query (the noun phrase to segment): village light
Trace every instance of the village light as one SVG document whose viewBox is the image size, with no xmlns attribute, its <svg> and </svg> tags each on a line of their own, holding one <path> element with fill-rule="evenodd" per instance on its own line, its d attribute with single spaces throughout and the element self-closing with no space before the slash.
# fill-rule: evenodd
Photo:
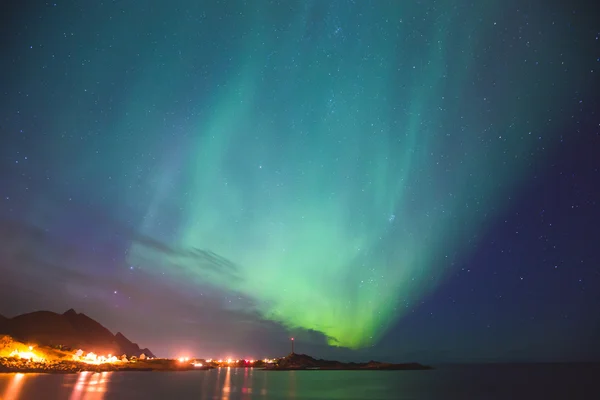
<svg viewBox="0 0 600 400">
<path fill-rule="evenodd" d="M 83 351 L 79 350 L 72 357 L 73 361 L 77 361 L 82 362 L 88 364 L 93 364 L 95 365 L 108 363 L 127 362 L 122 360 L 121 360 L 111 354 L 107 356 L 99 356 L 92 352 L 90 352 L 83 356 Z"/>
<path fill-rule="evenodd" d="M 32 360 L 30 361 L 39 362 L 43 362 L 44 358 L 40 357 L 34 353 L 30 351 L 26 352 L 20 352 L 16 350 L 10 353 L 9 357 L 17 357 L 21 359 Z M 32 349 L 31 345 L 29 349 Z"/>
</svg>

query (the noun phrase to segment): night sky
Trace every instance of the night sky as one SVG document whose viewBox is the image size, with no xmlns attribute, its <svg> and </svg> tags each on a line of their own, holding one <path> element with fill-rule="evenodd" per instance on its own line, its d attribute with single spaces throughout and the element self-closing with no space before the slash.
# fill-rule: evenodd
<svg viewBox="0 0 600 400">
<path fill-rule="evenodd" d="M 37 1 L 1 6 L 2 59 L 0 73 L 0 314 L 10 316 L 41 309 L 63 312 L 72 306 L 162 356 L 258 357 L 283 355 L 289 351 L 289 337 L 296 337 L 296 351 L 322 357 L 426 362 L 600 360 L 600 93 L 600 22 L 584 3 L 503 0 L 373 1 L 240 1 L 124 1 Z"/>
</svg>

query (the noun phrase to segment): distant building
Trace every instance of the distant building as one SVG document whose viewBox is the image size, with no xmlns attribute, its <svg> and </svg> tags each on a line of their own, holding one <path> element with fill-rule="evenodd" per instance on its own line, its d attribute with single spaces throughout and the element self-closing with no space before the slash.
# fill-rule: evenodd
<svg viewBox="0 0 600 400">
<path fill-rule="evenodd" d="M 143 352 L 139 357 L 140 360 L 145 360 L 146 358 L 146 356 Z"/>
</svg>

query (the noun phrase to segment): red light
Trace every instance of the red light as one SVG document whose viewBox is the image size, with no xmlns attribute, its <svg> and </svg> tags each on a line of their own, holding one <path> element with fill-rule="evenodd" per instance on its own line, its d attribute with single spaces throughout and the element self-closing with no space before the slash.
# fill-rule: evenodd
<svg viewBox="0 0 600 400">
<path fill-rule="evenodd" d="M 291 340 L 293 341 L 294 339 L 292 336 Z"/>
</svg>

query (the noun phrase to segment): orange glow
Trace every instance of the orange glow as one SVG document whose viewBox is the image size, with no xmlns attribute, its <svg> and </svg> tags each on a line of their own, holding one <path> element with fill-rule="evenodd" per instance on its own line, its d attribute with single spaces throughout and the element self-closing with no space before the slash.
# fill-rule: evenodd
<svg viewBox="0 0 600 400">
<path fill-rule="evenodd" d="M 77 361 L 95 365 L 109 363 L 116 363 L 127 362 L 118 359 L 117 357 L 110 354 L 107 356 L 99 356 L 92 352 L 87 353 L 85 356 L 80 356 L 78 352 L 72 356 L 73 361 Z"/>
<path fill-rule="evenodd" d="M 34 362 L 44 362 L 45 360 L 44 358 L 37 355 L 31 351 L 25 352 L 20 352 L 16 350 L 10 353 L 9 357 L 17 357 L 17 358 L 30 360 Z M 32 350 L 32 346 L 29 346 L 29 349 Z"/>
<path fill-rule="evenodd" d="M 15 400 L 19 399 L 21 390 L 24 383 L 25 375 L 21 373 L 18 373 L 13 376 L 6 390 L 1 398 L 4 400 Z"/>
<path fill-rule="evenodd" d="M 79 375 L 76 383 L 73 388 L 73 390 L 70 396 L 69 400 L 79 400 L 82 396 L 82 392 L 85 387 L 86 379 L 86 378 L 89 373 L 88 371 L 84 371 L 79 374 Z"/>
<path fill-rule="evenodd" d="M 231 380 L 230 367 L 227 367 L 227 369 L 225 379 L 223 385 L 221 396 L 221 400 L 228 400 L 230 399 L 231 387 Z"/>
<path fill-rule="evenodd" d="M 85 371 L 80 373 L 77 381 L 70 396 L 70 400 L 79 400 L 83 398 L 84 400 L 99 399 L 103 399 L 107 390 L 108 383 L 110 382 L 110 378 L 111 372 L 93 373 Z"/>
</svg>

